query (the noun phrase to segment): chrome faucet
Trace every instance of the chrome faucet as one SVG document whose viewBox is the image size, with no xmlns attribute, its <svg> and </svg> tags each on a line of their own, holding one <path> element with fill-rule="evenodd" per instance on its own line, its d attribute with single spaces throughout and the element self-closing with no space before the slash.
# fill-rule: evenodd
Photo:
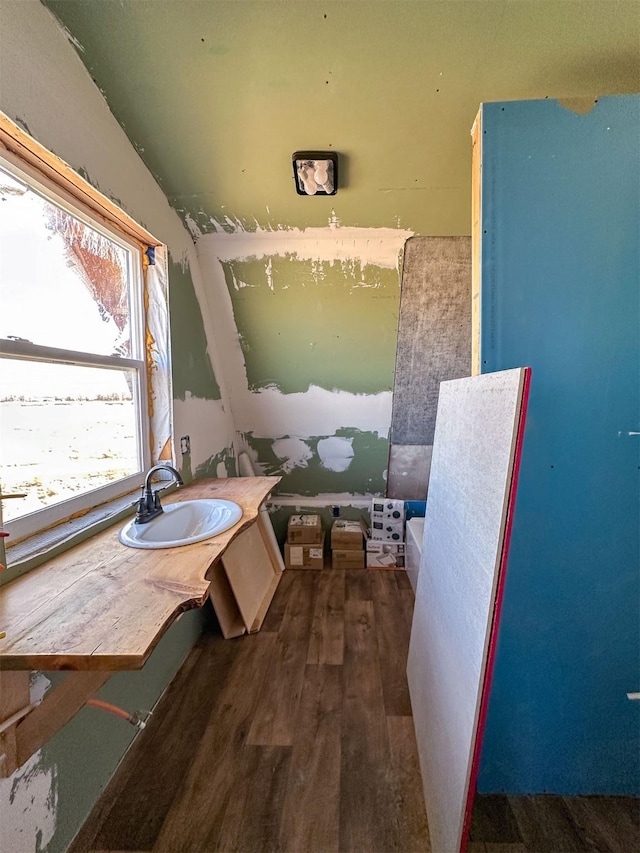
<svg viewBox="0 0 640 853">
<path fill-rule="evenodd" d="M 159 492 L 166 488 L 166 485 L 158 489 L 154 492 L 151 487 L 151 478 L 154 473 L 160 471 L 167 471 L 173 475 L 173 481 L 178 486 L 184 485 L 182 478 L 178 471 L 170 465 L 166 464 L 156 464 L 148 472 L 146 476 L 142 495 L 137 504 L 135 520 L 135 524 L 143 524 L 148 522 L 163 512 L 160 500 Z"/>
</svg>

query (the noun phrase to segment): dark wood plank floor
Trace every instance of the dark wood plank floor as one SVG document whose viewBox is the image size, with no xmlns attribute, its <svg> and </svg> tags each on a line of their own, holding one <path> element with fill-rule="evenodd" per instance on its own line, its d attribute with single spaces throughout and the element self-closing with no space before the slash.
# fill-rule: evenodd
<svg viewBox="0 0 640 853">
<path fill-rule="evenodd" d="M 100 851 L 157 851 L 161 853 L 210 853 L 214 851 L 316 853 L 359 851 L 366 853 L 429 851 L 429 843 L 405 671 L 413 600 L 412 589 L 403 571 L 285 571 L 260 634 L 224 641 L 211 614 L 211 628 L 200 638 L 71 847 L 72 853 Z M 469 853 L 559 853 L 564 850 L 626 853 L 640 848 L 639 802 L 620 798 L 478 797 L 474 811 Z"/>
<path fill-rule="evenodd" d="M 634 853 L 640 849 L 640 799 L 625 797 L 567 797 L 547 795 L 525 796 L 509 796 L 485 795 L 476 797 L 472 819 L 470 853 L 566 853 L 588 853 L 593 850 L 602 853 Z"/>
<path fill-rule="evenodd" d="M 214 627 L 202 636 L 158 706 L 147 729 L 139 737 L 72 846 L 72 851 L 152 851 L 189 853 L 221 851 L 315 853 L 334 851 L 426 851 L 429 843 L 405 672 L 413 594 L 404 571 L 286 571 L 260 633 L 225 642 Z"/>
</svg>

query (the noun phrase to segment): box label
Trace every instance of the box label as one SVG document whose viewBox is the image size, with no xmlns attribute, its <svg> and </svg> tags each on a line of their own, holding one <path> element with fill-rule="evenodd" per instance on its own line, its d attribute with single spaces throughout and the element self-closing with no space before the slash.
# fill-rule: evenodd
<svg viewBox="0 0 640 853">
<path fill-rule="evenodd" d="M 291 516 L 289 522 L 289 526 L 305 526 L 316 527 L 320 525 L 319 515 L 298 515 L 296 516 Z"/>
<path fill-rule="evenodd" d="M 304 565 L 304 559 L 303 548 L 300 546 L 290 546 L 289 551 L 289 561 L 291 565 L 300 566 Z"/>
</svg>

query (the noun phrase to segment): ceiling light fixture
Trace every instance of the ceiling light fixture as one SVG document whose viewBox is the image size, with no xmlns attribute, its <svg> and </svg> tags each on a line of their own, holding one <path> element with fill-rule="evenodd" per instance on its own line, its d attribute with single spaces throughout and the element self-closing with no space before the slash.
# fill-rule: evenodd
<svg viewBox="0 0 640 853">
<path fill-rule="evenodd" d="M 296 190 L 299 195 L 312 196 L 320 196 L 335 195 L 337 191 L 338 171 L 338 155 L 334 152 L 310 151 L 298 151 L 293 154 L 293 169 L 296 186 Z"/>
</svg>

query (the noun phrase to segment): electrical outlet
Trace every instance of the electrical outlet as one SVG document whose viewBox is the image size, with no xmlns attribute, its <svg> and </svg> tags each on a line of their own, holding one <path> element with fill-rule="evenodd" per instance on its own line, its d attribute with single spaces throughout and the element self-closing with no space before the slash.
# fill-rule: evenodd
<svg viewBox="0 0 640 853">
<path fill-rule="evenodd" d="M 191 436 L 187 435 L 180 438 L 180 443 L 181 455 L 185 455 L 190 453 L 190 437 Z"/>
</svg>

